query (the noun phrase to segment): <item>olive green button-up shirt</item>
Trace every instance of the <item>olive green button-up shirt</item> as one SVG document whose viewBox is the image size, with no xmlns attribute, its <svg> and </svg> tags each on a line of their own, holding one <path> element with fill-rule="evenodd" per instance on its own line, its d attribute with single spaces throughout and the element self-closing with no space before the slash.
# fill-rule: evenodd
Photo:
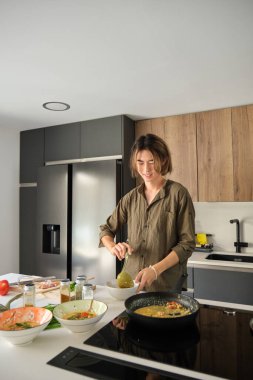
<svg viewBox="0 0 253 380">
<path fill-rule="evenodd" d="M 195 213 L 193 204 L 187 189 L 180 184 L 171 180 L 167 180 L 149 206 L 144 195 L 144 184 L 135 188 L 125 195 L 120 201 L 110 217 L 107 219 L 106 224 L 100 226 L 100 246 L 103 246 L 101 238 L 106 235 L 114 238 L 117 231 L 123 224 L 127 224 L 129 245 L 135 250 L 129 257 L 125 269 L 134 278 L 141 269 L 155 264 L 163 259 L 173 250 L 178 255 L 179 263 L 163 272 L 153 284 L 146 290 L 150 291 L 169 290 L 174 289 L 181 276 L 185 274 L 187 261 L 191 255 L 195 247 Z"/>
</svg>

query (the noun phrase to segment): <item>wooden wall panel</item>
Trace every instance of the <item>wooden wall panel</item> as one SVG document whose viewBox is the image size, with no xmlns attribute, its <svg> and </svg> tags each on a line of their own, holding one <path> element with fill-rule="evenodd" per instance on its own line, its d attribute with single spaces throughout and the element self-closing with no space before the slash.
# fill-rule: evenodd
<svg viewBox="0 0 253 380">
<path fill-rule="evenodd" d="M 199 201 L 234 201 L 233 168 L 232 138 L 231 115 L 231 108 L 218 110 L 198 113 L 196 114 L 197 124 L 198 177 L 199 193 Z"/>
<path fill-rule="evenodd" d="M 234 177 L 234 195 L 235 201 L 253 201 L 253 155 L 252 151 L 253 145 L 253 105 L 248 106 L 238 107 L 232 109 L 232 117 L 233 155 Z"/>
</svg>

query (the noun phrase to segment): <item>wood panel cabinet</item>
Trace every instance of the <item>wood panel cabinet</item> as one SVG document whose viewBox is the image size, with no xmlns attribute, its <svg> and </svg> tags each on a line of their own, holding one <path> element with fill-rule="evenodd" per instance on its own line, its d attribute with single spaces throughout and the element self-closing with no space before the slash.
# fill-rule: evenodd
<svg viewBox="0 0 253 380">
<path fill-rule="evenodd" d="M 135 125 L 136 137 L 148 133 L 155 133 L 167 142 L 172 154 L 173 171 L 170 178 L 183 184 L 189 191 L 194 201 L 253 201 L 253 183 L 252 179 L 253 165 L 253 156 L 251 152 L 253 144 L 253 105 L 229 108 L 190 114 L 137 121 Z"/>
<path fill-rule="evenodd" d="M 166 176 L 171 179 L 181 183 L 187 188 L 194 202 L 198 200 L 197 179 L 197 165 L 196 142 L 196 120 L 194 114 L 187 114 L 187 115 L 167 117 L 141 121 L 136 122 L 136 138 L 143 134 L 150 133 L 156 134 L 166 141 L 171 152 L 173 169 L 172 173 Z"/>
<path fill-rule="evenodd" d="M 197 126 L 197 149 L 198 171 L 198 181 L 199 201 L 234 201 L 233 163 L 232 140 L 231 113 L 231 109 L 224 109 L 220 110 L 198 113 L 196 114 Z"/>
<path fill-rule="evenodd" d="M 165 139 L 168 143 L 169 148 L 171 152 L 173 169 L 170 178 L 183 184 L 191 194 L 193 201 L 197 201 L 198 197 L 197 180 L 197 165 L 196 142 L 196 120 L 194 114 L 188 114 L 186 115 L 169 117 L 165 119 L 164 135 Z"/>
<path fill-rule="evenodd" d="M 253 156 L 252 152 L 253 142 L 253 105 L 248 106 L 232 108 L 232 130 L 233 152 L 233 162 L 234 184 L 234 201 L 253 201 L 253 182 L 252 178 L 253 172 Z"/>
</svg>

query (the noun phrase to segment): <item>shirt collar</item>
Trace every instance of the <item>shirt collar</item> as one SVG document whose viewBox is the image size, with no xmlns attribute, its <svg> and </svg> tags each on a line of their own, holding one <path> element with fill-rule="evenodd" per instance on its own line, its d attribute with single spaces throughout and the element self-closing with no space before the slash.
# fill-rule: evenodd
<svg viewBox="0 0 253 380">
<path fill-rule="evenodd" d="M 159 194 L 159 198 L 161 198 L 165 197 L 165 194 L 166 196 L 168 186 L 171 182 L 170 180 L 166 180 L 162 188 L 160 189 Z M 145 197 L 144 186 L 144 182 L 140 185 L 139 185 L 137 189 L 139 193 Z"/>
</svg>

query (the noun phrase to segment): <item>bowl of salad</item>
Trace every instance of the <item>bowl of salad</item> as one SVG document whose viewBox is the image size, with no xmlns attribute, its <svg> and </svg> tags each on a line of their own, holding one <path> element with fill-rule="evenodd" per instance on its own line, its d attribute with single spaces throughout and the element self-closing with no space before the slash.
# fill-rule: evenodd
<svg viewBox="0 0 253 380">
<path fill-rule="evenodd" d="M 0 313 L 0 336 L 4 338 L 9 342 L 14 345 L 24 345 L 30 343 L 47 327 L 51 320 L 53 316 L 52 312 L 44 308 L 38 307 L 21 307 L 8 310 Z"/>
<path fill-rule="evenodd" d="M 108 308 L 106 304 L 100 301 L 94 299 L 92 300 L 76 300 L 67 302 L 57 305 L 54 309 L 53 314 L 55 318 L 59 321 L 62 326 L 75 333 L 80 333 L 85 332 L 89 330 L 94 327 L 96 323 L 100 321 L 105 314 Z"/>
</svg>

